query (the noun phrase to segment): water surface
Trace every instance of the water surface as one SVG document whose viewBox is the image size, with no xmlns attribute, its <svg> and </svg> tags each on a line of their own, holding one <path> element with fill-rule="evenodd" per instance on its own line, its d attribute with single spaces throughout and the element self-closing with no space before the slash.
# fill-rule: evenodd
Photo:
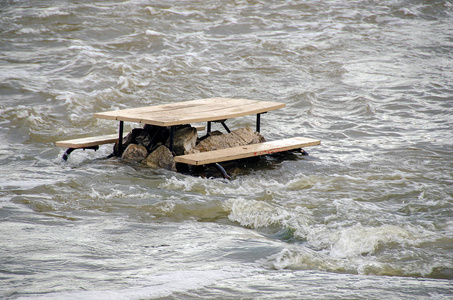
<svg viewBox="0 0 453 300">
<path fill-rule="evenodd" d="M 0 3 L 0 297 L 10 299 L 157 299 L 317 298 L 322 299 L 418 298 L 453 299 L 453 4 L 449 1 L 412 0 L 370 1 L 196 1 L 107 1 L 19 0 Z M 219 96 L 284 102 L 287 108 L 262 115 L 262 134 L 269 140 L 298 135 L 321 139 L 323 144 L 308 149 L 310 156 L 270 157 L 240 166 L 231 182 L 190 176 L 124 163 L 116 159 L 104 160 L 113 148 L 107 144 L 98 151 L 75 151 L 66 164 L 60 160 L 64 150 L 53 146 L 56 140 L 117 132 L 117 123 L 91 117 L 96 112 Z M 230 127 L 253 126 L 254 116 L 227 121 Z M 126 124 L 127 130 L 141 125 Z"/>
</svg>

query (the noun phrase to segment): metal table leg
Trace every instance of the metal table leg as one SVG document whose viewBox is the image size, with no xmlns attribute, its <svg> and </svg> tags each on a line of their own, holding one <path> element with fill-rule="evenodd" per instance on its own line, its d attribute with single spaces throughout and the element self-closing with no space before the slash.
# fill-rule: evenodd
<svg viewBox="0 0 453 300">
<path fill-rule="evenodd" d="M 123 148 L 123 135 L 124 121 L 120 121 L 119 126 L 119 130 L 118 147 L 118 156 L 121 157 Z"/>
<path fill-rule="evenodd" d="M 256 132 L 260 132 L 260 125 L 261 113 L 259 113 L 257 114 L 256 127 Z"/>
<path fill-rule="evenodd" d="M 170 129 L 170 149 L 169 149 L 172 153 L 173 151 L 174 138 L 175 132 L 175 126 L 171 126 Z"/>
<path fill-rule="evenodd" d="M 222 175 L 224 179 L 232 180 L 231 179 L 231 178 L 227 173 L 225 170 L 219 163 L 216 163 L 214 164 L 215 166 L 219 171 Z"/>
</svg>

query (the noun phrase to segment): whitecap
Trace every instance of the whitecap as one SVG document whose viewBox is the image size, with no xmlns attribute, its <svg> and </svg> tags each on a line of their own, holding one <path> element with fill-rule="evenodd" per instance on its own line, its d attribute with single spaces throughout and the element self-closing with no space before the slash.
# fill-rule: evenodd
<svg viewBox="0 0 453 300">
<path fill-rule="evenodd" d="M 145 31 L 145 34 L 148 36 L 159 36 L 162 34 L 158 32 L 153 30 L 148 29 L 148 30 Z"/>
<path fill-rule="evenodd" d="M 148 7 L 150 6 L 146 7 L 145 9 L 150 15 L 154 15 L 157 14 L 157 10 L 152 7 Z"/>
<path fill-rule="evenodd" d="M 37 299 L 56 300 L 71 299 L 75 300 L 90 299 L 106 300 L 119 299 L 143 299 L 167 297 L 174 293 L 187 291 L 193 289 L 197 289 L 214 283 L 220 280 L 230 278 L 236 275 L 238 271 L 228 270 L 182 270 L 180 271 L 173 271 L 137 279 L 137 286 L 125 289 L 119 289 L 83 291 L 75 291 L 48 293 L 43 296 L 20 297 L 17 299 Z"/>
<path fill-rule="evenodd" d="M 39 34 L 43 32 L 40 29 L 36 28 L 23 28 L 21 29 L 16 33 L 21 34 Z"/>
<path fill-rule="evenodd" d="M 48 8 L 40 10 L 38 16 L 40 18 L 46 18 L 54 16 L 67 16 L 71 14 L 68 12 L 62 11 L 57 7 L 51 7 L 53 8 Z"/>
<path fill-rule="evenodd" d="M 228 218 L 233 222 L 237 222 L 241 225 L 253 228 L 263 228 L 275 225 L 294 230 L 294 235 L 300 238 L 305 238 L 309 229 L 310 224 L 312 224 L 312 213 L 306 208 L 298 206 L 291 209 L 287 209 L 264 201 L 248 200 L 241 198 L 234 198 L 225 202 L 224 209 L 229 212 Z"/>
<path fill-rule="evenodd" d="M 120 76 L 118 80 L 117 85 L 121 86 L 119 88 L 120 90 L 127 89 L 129 87 L 130 83 L 130 79 L 128 79 L 128 78 L 124 76 Z"/>
<path fill-rule="evenodd" d="M 325 253 L 313 250 L 306 247 L 292 247 L 284 249 L 278 253 L 270 256 L 262 262 L 273 268 L 278 270 L 287 269 L 310 270 L 343 271 L 347 268 L 350 272 L 354 272 L 354 270 L 348 262 L 344 260 L 330 257 Z"/>
<path fill-rule="evenodd" d="M 410 235 L 408 231 L 393 225 L 384 225 L 376 227 L 365 227 L 359 224 L 355 226 L 341 230 L 338 234 L 335 234 L 338 238 L 331 246 L 330 254 L 332 257 L 343 258 L 365 254 L 374 253 L 380 243 L 388 243 L 393 242 L 398 243 L 409 238 Z"/>
</svg>

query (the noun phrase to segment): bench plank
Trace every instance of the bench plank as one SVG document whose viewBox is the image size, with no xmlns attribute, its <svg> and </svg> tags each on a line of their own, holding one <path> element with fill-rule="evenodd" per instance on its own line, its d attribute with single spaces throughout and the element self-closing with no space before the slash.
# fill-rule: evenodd
<svg viewBox="0 0 453 300">
<path fill-rule="evenodd" d="M 77 148 L 75 149 L 82 148 L 91 147 L 100 145 L 114 143 L 118 141 L 118 134 L 111 134 L 109 135 L 97 136 L 81 138 L 67 140 L 59 141 L 55 142 L 55 146 L 59 147 L 70 148 Z M 198 130 L 196 131 L 201 131 L 205 130 L 205 126 L 193 126 Z M 126 133 L 124 137 L 127 135 Z"/>
<path fill-rule="evenodd" d="M 114 143 L 118 140 L 118 134 L 110 134 L 112 135 L 97 136 L 82 138 L 74 139 L 59 141 L 55 142 L 55 146 L 59 147 L 72 148 L 82 148 L 96 146 L 105 144 Z"/>
<path fill-rule="evenodd" d="M 178 156 L 175 157 L 175 162 L 193 165 L 201 165 L 233 160 L 269 154 L 291 150 L 304 147 L 319 145 L 322 141 L 309 138 L 298 137 L 291 138 L 280 140 L 230 148 L 197 153 Z"/>
</svg>

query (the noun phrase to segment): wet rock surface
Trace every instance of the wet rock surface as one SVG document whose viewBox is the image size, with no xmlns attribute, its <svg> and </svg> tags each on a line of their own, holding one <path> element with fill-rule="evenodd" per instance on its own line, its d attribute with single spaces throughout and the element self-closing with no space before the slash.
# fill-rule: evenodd
<svg viewBox="0 0 453 300">
<path fill-rule="evenodd" d="M 244 127 L 233 131 L 227 134 L 214 134 L 199 142 L 195 147 L 190 153 L 196 153 L 228 148 L 253 144 L 263 142 L 265 142 L 265 138 L 259 133 L 254 131 L 249 127 Z"/>
<path fill-rule="evenodd" d="M 177 171 L 175 162 L 174 157 L 170 150 L 165 146 L 161 145 L 154 151 L 145 158 L 142 162 L 145 165 L 152 168 L 157 168 L 155 169 L 161 168 L 173 171 Z"/>
<path fill-rule="evenodd" d="M 176 126 L 173 143 L 173 153 L 170 149 L 170 132 L 169 128 L 149 125 L 145 125 L 144 128 L 134 128 L 123 140 L 123 153 L 121 157 L 124 162 L 137 162 L 152 168 L 159 168 L 186 173 L 192 173 L 201 168 L 175 163 L 174 156 L 216 150 L 258 143 L 265 142 L 265 138 L 259 133 L 254 131 L 249 127 L 240 128 L 229 133 L 224 134 L 219 131 L 211 132 L 198 139 L 197 129 L 189 125 Z M 117 154 L 118 145 L 116 144 L 113 151 Z"/>
<path fill-rule="evenodd" d="M 135 144 L 129 144 L 123 153 L 121 157 L 123 161 L 130 162 L 140 162 L 145 159 L 148 155 L 148 151 L 147 150 L 144 146 Z"/>
<path fill-rule="evenodd" d="M 197 129 L 193 127 L 182 127 L 176 129 L 174 138 L 173 149 L 175 155 L 181 155 L 188 154 L 195 146 L 197 142 Z M 170 140 L 168 137 L 166 144 L 169 148 Z"/>
</svg>

